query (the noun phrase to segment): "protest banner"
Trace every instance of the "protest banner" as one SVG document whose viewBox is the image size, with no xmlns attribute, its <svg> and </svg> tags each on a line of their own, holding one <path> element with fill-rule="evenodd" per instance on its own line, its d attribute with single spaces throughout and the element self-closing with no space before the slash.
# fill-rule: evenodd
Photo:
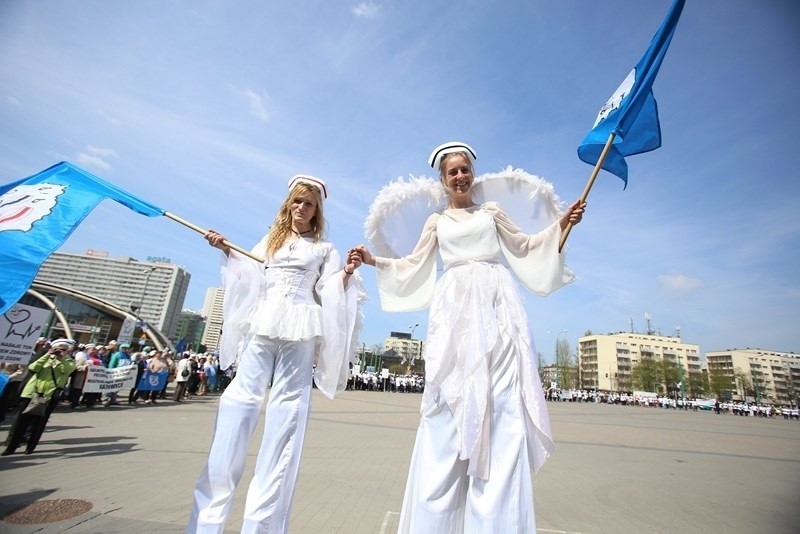
<svg viewBox="0 0 800 534">
<path fill-rule="evenodd" d="M 133 389 L 136 384 L 136 379 L 137 369 L 136 365 L 132 365 L 110 369 L 100 366 L 92 365 L 87 368 L 87 375 L 83 390 L 84 393 L 110 393 Z"/>
<path fill-rule="evenodd" d="M 20 364 L 27 365 L 33 355 L 36 343 L 41 334 L 44 325 L 50 314 L 50 310 L 27 305 L 16 304 L 0 316 L 0 361 L 9 364 Z"/>
</svg>

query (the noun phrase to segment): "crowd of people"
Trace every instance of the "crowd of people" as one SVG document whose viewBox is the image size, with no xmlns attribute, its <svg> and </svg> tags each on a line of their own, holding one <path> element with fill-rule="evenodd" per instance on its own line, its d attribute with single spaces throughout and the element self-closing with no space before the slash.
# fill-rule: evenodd
<svg viewBox="0 0 800 534">
<path fill-rule="evenodd" d="M 611 404 L 652 408 L 672 409 L 689 411 L 712 410 L 718 414 L 730 414 L 744 416 L 774 418 L 782 415 L 784 419 L 793 419 L 800 420 L 800 410 L 797 406 L 764 404 L 755 402 L 725 401 L 721 402 L 715 399 L 672 397 L 662 395 L 637 393 L 597 391 L 586 389 L 563 389 L 552 387 L 547 390 L 546 397 L 548 401 L 557 402 L 578 402 Z"/>
<path fill-rule="evenodd" d="M 118 343 L 112 340 L 105 344 L 77 344 L 72 340 L 39 338 L 28 364 L 0 364 L 0 371 L 4 376 L 5 385 L 0 396 L 0 423 L 13 410 L 17 411 L 2 454 L 13 454 L 24 442 L 26 454 L 33 454 L 51 413 L 59 406 L 73 410 L 89 409 L 117 405 L 150 405 L 165 400 L 180 402 L 193 396 L 202 396 L 223 391 L 232 378 L 232 370 L 220 371 L 218 359 L 214 355 L 185 352 L 178 357 L 170 350 L 162 351 L 144 346 L 135 351 L 129 343 Z M 112 369 L 132 365 L 137 366 L 134 388 L 102 394 L 98 392 L 83 392 L 92 365 Z M 145 372 L 166 374 L 167 379 L 160 389 L 141 390 L 137 387 Z M 39 397 L 45 397 L 47 404 L 43 414 L 36 414 L 30 405 L 36 403 Z M 169 397 L 167 391 L 172 383 L 173 391 Z"/>
</svg>

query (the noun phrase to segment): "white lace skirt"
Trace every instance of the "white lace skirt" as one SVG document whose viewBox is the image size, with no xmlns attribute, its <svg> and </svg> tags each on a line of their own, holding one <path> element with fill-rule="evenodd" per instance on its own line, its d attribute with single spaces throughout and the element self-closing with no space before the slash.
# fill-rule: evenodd
<svg viewBox="0 0 800 534">
<path fill-rule="evenodd" d="M 496 380 L 492 373 L 509 365 L 516 367 L 517 385 L 515 394 L 519 396 L 527 437 L 526 442 L 531 466 L 538 471 L 554 449 L 549 417 L 536 365 L 535 351 L 528 328 L 527 317 L 517 285 L 508 270 L 500 264 L 471 261 L 448 268 L 437 283 L 430 311 L 426 356 L 426 389 L 423 399 L 423 414 L 440 393 L 454 416 L 458 436 L 460 459 L 469 461 L 468 475 L 484 480 L 489 479 L 490 438 L 493 431 L 491 427 L 492 387 Z M 507 362 L 496 362 L 493 358 L 511 359 Z"/>
</svg>

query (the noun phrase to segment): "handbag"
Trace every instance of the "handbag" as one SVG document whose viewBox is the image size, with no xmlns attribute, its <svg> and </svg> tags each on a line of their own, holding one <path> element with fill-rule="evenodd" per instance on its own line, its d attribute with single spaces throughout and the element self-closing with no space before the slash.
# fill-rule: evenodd
<svg viewBox="0 0 800 534">
<path fill-rule="evenodd" d="M 34 396 L 31 398 L 29 403 L 22 412 L 23 414 L 37 416 L 45 416 L 50 400 L 55 396 L 60 394 L 64 389 L 56 387 L 53 396 L 47 396 L 43 393 L 39 392 L 35 392 Z M 50 368 L 54 384 L 58 384 L 52 367 Z"/>
<path fill-rule="evenodd" d="M 22 414 L 37 416 L 41 417 L 45 415 L 50 398 L 41 393 L 37 393 L 31 398 L 29 403 L 23 411 Z"/>
</svg>

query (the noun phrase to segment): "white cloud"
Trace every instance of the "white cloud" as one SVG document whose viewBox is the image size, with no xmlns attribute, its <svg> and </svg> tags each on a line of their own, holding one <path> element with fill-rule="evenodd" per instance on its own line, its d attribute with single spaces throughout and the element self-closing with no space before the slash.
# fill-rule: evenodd
<svg viewBox="0 0 800 534">
<path fill-rule="evenodd" d="M 18 99 L 14 97 L 9 95 L 10 96 L 6 96 L 6 101 L 11 104 L 15 106 L 19 106 L 23 105 L 21 103 Z"/>
<path fill-rule="evenodd" d="M 110 164 L 105 160 L 111 157 L 117 158 L 117 154 L 114 149 L 98 147 L 90 145 L 86 147 L 86 151 L 78 154 L 76 160 L 79 165 L 92 168 L 98 170 L 106 171 L 110 169 Z"/>
<path fill-rule="evenodd" d="M 658 279 L 663 289 L 671 294 L 684 295 L 690 293 L 694 290 L 702 285 L 702 281 L 698 279 L 689 277 L 681 274 L 671 274 L 669 275 L 659 275 Z"/>
<path fill-rule="evenodd" d="M 268 94 L 264 93 L 259 94 L 248 88 L 239 91 L 239 93 L 249 101 L 250 109 L 253 116 L 264 122 L 269 121 L 269 115 L 267 109 Z"/>
<path fill-rule="evenodd" d="M 370 1 L 360 3 L 353 8 L 353 14 L 361 18 L 373 18 L 379 13 L 380 6 Z"/>
<path fill-rule="evenodd" d="M 97 109 L 96 112 L 98 115 L 102 117 L 110 123 L 113 124 L 117 125 L 122 124 L 122 121 L 116 117 L 109 114 L 107 112 L 102 109 Z"/>
</svg>

